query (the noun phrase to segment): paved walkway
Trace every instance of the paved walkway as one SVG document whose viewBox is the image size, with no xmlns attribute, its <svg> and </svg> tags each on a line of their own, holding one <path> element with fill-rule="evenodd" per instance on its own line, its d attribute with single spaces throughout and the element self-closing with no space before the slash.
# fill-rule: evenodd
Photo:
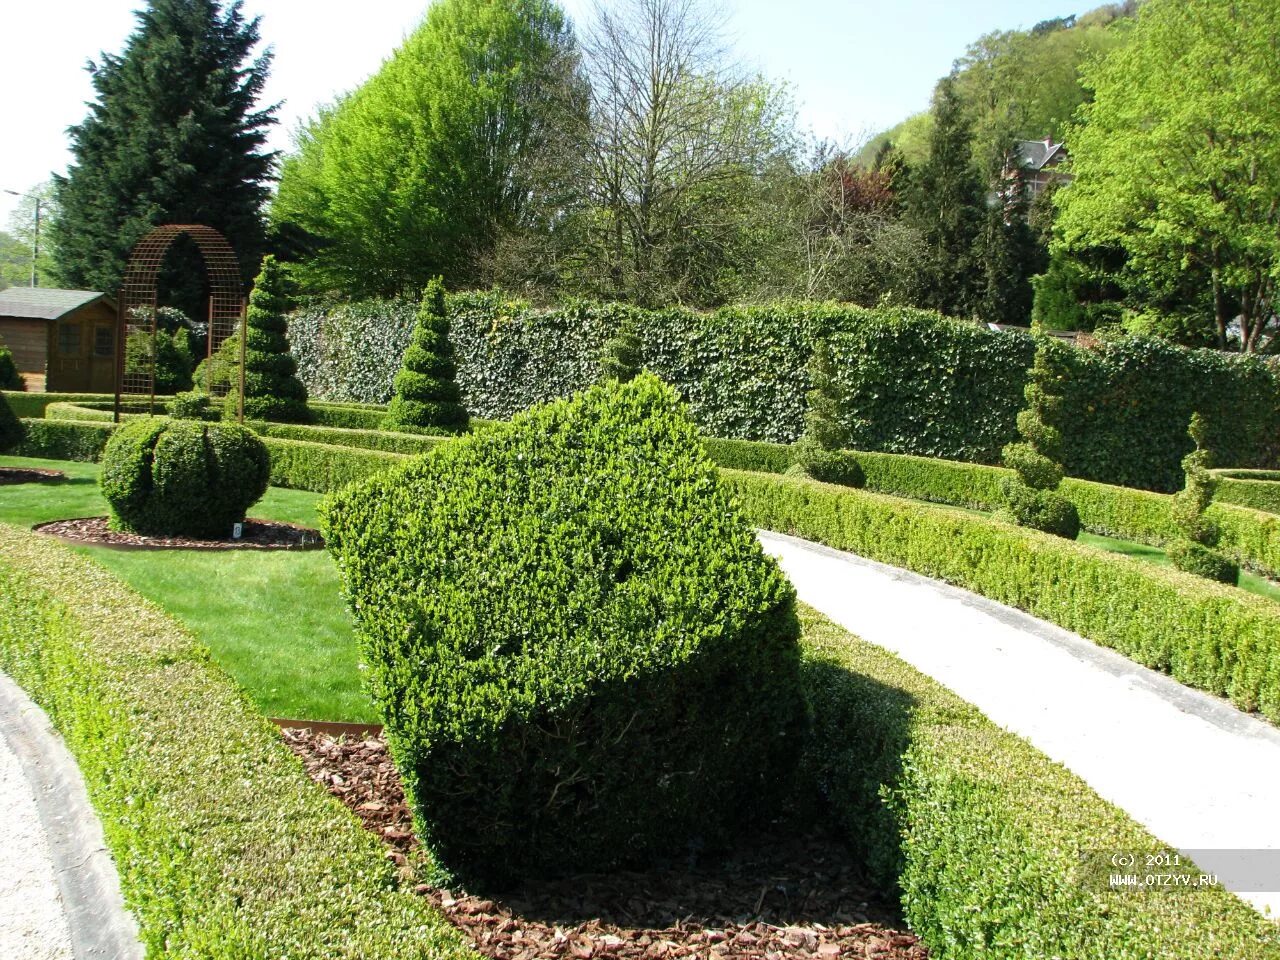
<svg viewBox="0 0 1280 960">
<path fill-rule="evenodd" d="M 132 917 L 124 910 L 114 865 L 105 846 L 101 826 L 90 805 L 80 772 L 66 747 L 45 715 L 10 678 L 0 673 L 0 957 L 11 960 L 139 960 L 143 954 Z"/>
<path fill-rule="evenodd" d="M 803 601 L 864 639 L 891 651 L 981 709 L 993 722 L 1022 736 L 1090 784 L 1098 794 L 1122 808 L 1166 844 L 1185 853 L 1262 911 L 1280 917 L 1280 729 L 1057 627 L 968 592 L 904 571 L 783 535 L 760 532 L 765 550 L 777 558 Z"/>
</svg>

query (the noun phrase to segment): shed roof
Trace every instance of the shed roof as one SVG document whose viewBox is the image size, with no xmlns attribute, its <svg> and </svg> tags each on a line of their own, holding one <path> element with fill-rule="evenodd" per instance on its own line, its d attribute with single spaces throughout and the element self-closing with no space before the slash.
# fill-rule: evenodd
<svg viewBox="0 0 1280 960">
<path fill-rule="evenodd" d="M 52 320 L 57 320 L 69 313 L 106 297 L 102 292 L 36 287 L 11 287 L 0 291 L 0 317 Z"/>
</svg>

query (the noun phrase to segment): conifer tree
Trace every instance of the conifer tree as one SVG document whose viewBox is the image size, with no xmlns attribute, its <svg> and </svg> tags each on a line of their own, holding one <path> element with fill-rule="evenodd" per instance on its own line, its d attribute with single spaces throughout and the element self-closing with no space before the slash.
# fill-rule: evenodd
<svg viewBox="0 0 1280 960">
<path fill-rule="evenodd" d="M 439 277 L 430 281 L 423 295 L 410 345 L 405 354 L 402 366 L 394 381 L 394 395 L 390 405 L 387 426 L 391 429 L 409 432 L 445 429 L 452 432 L 464 432 L 470 423 L 457 383 L 453 348 L 449 338 L 449 327 L 443 282 Z"/>
<path fill-rule="evenodd" d="M 276 107 L 256 105 L 267 76 L 271 53 L 252 56 L 259 39 L 259 18 L 244 19 L 239 0 L 225 6 L 218 0 L 151 0 L 137 13 L 138 24 L 120 55 L 103 53 L 100 62 L 89 67 L 96 96 L 84 121 L 70 129 L 72 161 L 66 176 L 54 178 L 59 215 L 50 228 L 59 282 L 66 286 L 107 291 L 117 290 L 132 246 L 154 226 L 161 223 L 198 223 L 219 229 L 237 252 L 245 276 L 255 274 L 265 240 L 260 210 L 266 198 L 275 155 L 263 149 Z M 175 249 L 160 287 L 197 284 L 203 274 L 194 248 Z M 176 299 L 191 315 L 200 316 L 199 287 Z"/>
<path fill-rule="evenodd" d="M 915 302 L 953 316 L 969 316 L 977 306 L 981 275 L 977 248 L 985 216 L 983 187 L 973 163 L 972 131 L 952 76 L 941 79 L 934 95 L 934 122 L 929 141 L 929 156 L 914 174 L 907 217 L 925 237 L 930 261 L 929 269 L 922 272 Z"/>
<path fill-rule="evenodd" d="M 849 433 L 844 425 L 845 405 L 836 376 L 835 362 L 828 340 L 820 338 L 816 341 L 808 366 L 808 373 L 812 388 L 808 393 L 804 432 L 795 445 L 794 462 L 787 472 L 791 475 L 807 476 L 818 481 L 858 487 L 863 486 L 864 478 L 860 465 L 843 450 L 848 445 Z"/>
<path fill-rule="evenodd" d="M 1239 565 L 1215 549 L 1219 539 L 1219 530 L 1204 515 L 1212 500 L 1217 484 L 1217 478 L 1210 472 L 1214 464 L 1213 454 L 1207 447 L 1207 425 L 1203 417 L 1197 412 L 1192 415 L 1188 432 L 1195 444 L 1195 449 L 1182 460 L 1185 478 L 1184 488 L 1174 498 L 1173 516 L 1180 535 L 1167 549 L 1168 557 L 1177 569 L 1222 582 L 1235 584 L 1239 575 Z"/>
<path fill-rule="evenodd" d="M 1004 482 L 1005 505 L 996 515 L 1001 519 L 1074 540 L 1079 533 L 1080 521 L 1076 507 L 1057 490 L 1064 474 L 1061 464 L 1061 434 L 1056 422 L 1061 410 L 1062 398 L 1056 392 L 1064 372 L 1052 353 L 1054 346 L 1046 336 L 1040 336 L 1025 392 L 1027 407 L 1016 416 L 1021 441 L 1008 444 L 1003 451 L 1004 465 L 1015 471 L 1016 476 Z"/>
<path fill-rule="evenodd" d="M 1020 159 L 1015 142 L 1010 138 L 1002 141 L 1002 146 L 993 154 L 989 177 L 996 186 L 994 201 L 989 206 L 979 247 L 982 273 L 982 286 L 978 307 L 978 315 L 985 321 L 1007 324 L 1026 325 L 1030 323 L 1033 293 L 1030 277 L 1043 269 L 1043 255 L 1028 221 L 1030 206 L 1026 183 L 1018 171 Z"/>
<path fill-rule="evenodd" d="M 286 317 L 292 308 L 288 280 L 280 264 L 269 255 L 264 260 L 249 300 L 246 322 L 246 344 L 244 358 L 244 415 L 246 419 L 303 422 L 309 418 L 306 389 L 296 376 L 296 363 L 289 352 Z M 238 406 L 234 372 L 233 387 L 227 398 L 225 415 L 228 420 L 235 417 Z"/>
</svg>

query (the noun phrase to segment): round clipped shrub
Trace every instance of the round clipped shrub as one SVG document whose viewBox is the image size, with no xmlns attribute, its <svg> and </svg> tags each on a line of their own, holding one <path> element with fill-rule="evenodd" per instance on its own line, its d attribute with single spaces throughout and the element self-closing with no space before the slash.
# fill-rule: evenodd
<svg viewBox="0 0 1280 960">
<path fill-rule="evenodd" d="M 469 421 L 468 413 L 461 402 L 461 393 L 455 381 L 457 375 L 442 282 L 438 278 L 432 280 L 424 291 L 411 341 L 394 381 L 394 395 L 388 408 L 387 429 L 411 432 L 429 430 L 466 431 Z"/>
<path fill-rule="evenodd" d="M 821 482 L 861 488 L 865 485 L 865 474 L 861 466 L 853 456 L 843 451 L 825 449 L 806 433 L 793 447 L 793 464 L 786 470 L 786 474 L 792 476 L 804 476 Z"/>
<path fill-rule="evenodd" d="M 268 487 L 269 463 L 266 447 L 255 433 L 236 424 L 148 418 L 127 423 L 114 433 L 103 451 L 100 487 L 111 509 L 111 528 L 147 535 L 180 535 L 207 538 L 224 538 L 231 534 L 233 524 L 244 519 L 246 510 L 261 497 Z"/>
<path fill-rule="evenodd" d="M 323 533 L 339 568 L 366 662 L 371 693 L 381 711 L 422 839 L 438 864 L 467 884 L 496 886 L 558 873 L 636 865 L 739 839 L 786 795 L 808 723 L 801 688 L 794 592 L 732 502 L 675 393 L 646 373 L 628 383 L 605 382 L 569 399 L 532 409 L 507 423 L 439 446 L 428 455 L 332 495 L 321 507 Z"/>
<path fill-rule="evenodd" d="M 1202 577 L 1224 583 L 1234 585 L 1238 581 L 1240 569 L 1238 563 L 1218 551 L 1199 543 L 1185 539 L 1179 539 L 1171 543 L 1167 548 L 1167 555 L 1176 569 Z"/>
<path fill-rule="evenodd" d="M 6 452 L 17 446 L 25 438 L 25 429 L 20 419 L 17 417 L 4 394 L 0 392 L 0 453 Z"/>
<path fill-rule="evenodd" d="M 1077 538 L 1081 528 L 1081 523 L 1077 509 L 1065 496 L 1055 490 L 1034 489 L 1015 482 L 1005 484 L 1005 504 L 995 515 L 999 519 L 1073 540 Z"/>
<path fill-rule="evenodd" d="M 186 420 L 208 420 L 217 419 L 216 411 L 211 409 L 208 395 L 195 390 L 177 394 L 167 405 L 167 414 L 171 419 Z"/>
<path fill-rule="evenodd" d="M 289 353 L 286 316 L 292 308 L 288 278 L 274 257 L 268 256 L 264 260 L 250 297 L 247 311 L 244 365 L 244 415 L 246 419 L 305 423 L 309 418 L 306 389 L 296 376 L 296 363 Z M 228 420 L 238 415 L 237 357 L 231 358 L 230 383 L 224 414 Z M 232 349 L 239 349 L 238 338 Z"/>
</svg>

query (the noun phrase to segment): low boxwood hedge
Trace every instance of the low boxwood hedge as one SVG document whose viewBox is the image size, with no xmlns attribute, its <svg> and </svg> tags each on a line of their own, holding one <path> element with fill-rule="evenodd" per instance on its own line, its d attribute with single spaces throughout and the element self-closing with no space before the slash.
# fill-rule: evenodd
<svg viewBox="0 0 1280 960">
<path fill-rule="evenodd" d="M 106 394 L 81 394 L 4 391 L 12 409 L 19 418 L 39 418 L 44 416 L 46 408 L 52 403 L 113 402 L 113 396 Z"/>
<path fill-rule="evenodd" d="M 270 485 L 322 493 L 328 493 L 357 480 L 362 480 L 402 463 L 406 460 L 405 455 L 385 451 L 336 446 L 270 437 L 263 437 L 271 459 Z"/>
<path fill-rule="evenodd" d="M 162 610 L 139 597 L 87 558 L 28 531 L 0 524 L 0 665 L 47 710 L 80 765 L 120 875 L 126 902 L 137 917 L 147 954 L 215 960 L 278 957 L 294 960 L 364 960 L 371 957 L 410 957 L 428 960 L 474 957 L 457 932 L 412 889 L 385 857 L 384 847 L 344 807 L 313 782 L 242 692 L 211 662 L 209 653 Z"/>
<path fill-rule="evenodd" d="M 1051 958 L 1125 960 L 1273 959 L 1280 956 L 1280 929 L 1223 888 L 1148 894 L 1114 891 L 1079 876 L 1081 856 L 1109 851 L 1160 851 L 1168 849 L 1128 816 L 1098 796 L 1087 784 L 1019 737 L 997 727 L 971 705 L 884 650 L 856 638 L 803 607 L 804 679 L 815 716 L 815 733 L 804 757 L 805 782 L 822 794 L 827 809 L 880 884 L 901 888 L 906 919 L 938 958 Z"/>
<path fill-rule="evenodd" d="M 94 462 L 100 459 L 102 451 L 115 428 L 115 424 L 108 422 L 85 422 L 66 420 L 23 419 L 26 434 L 24 440 L 11 453 L 16 456 L 87 462 Z"/>
<path fill-rule="evenodd" d="M 648 374 L 626 384 L 609 383 L 516 416 L 508 425 L 453 441 L 393 472 L 341 491 L 321 505 L 321 527 L 339 569 L 369 670 L 370 692 L 381 710 L 423 841 L 443 866 L 464 881 L 489 885 L 680 857 L 696 842 L 717 848 L 768 816 L 789 787 L 804 728 L 793 590 L 732 505 L 673 391 Z"/>
<path fill-rule="evenodd" d="M 745 513 L 757 526 L 798 536 L 949 582 L 1055 623 L 1152 668 L 1165 671 L 1183 683 L 1229 699 L 1244 711 L 1259 711 L 1273 722 L 1280 723 L 1280 604 L 1229 587 L 986 518 L 867 492 L 790 477 L 723 471 Z"/>
<path fill-rule="evenodd" d="M 319 402 L 311 401 L 308 406 L 314 425 L 345 429 L 382 430 L 388 415 L 386 407 L 378 405 L 346 404 Z"/>
<path fill-rule="evenodd" d="M 1218 479 L 1215 501 L 1229 503 L 1271 513 L 1280 514 L 1280 471 L 1248 470 L 1219 470 L 1212 471 Z"/>
<path fill-rule="evenodd" d="M 392 431 L 351 429 L 254 421 L 246 424 L 263 436 L 336 446 L 383 451 L 408 455 L 426 453 L 448 438 L 442 435 L 407 433 Z"/>
</svg>

